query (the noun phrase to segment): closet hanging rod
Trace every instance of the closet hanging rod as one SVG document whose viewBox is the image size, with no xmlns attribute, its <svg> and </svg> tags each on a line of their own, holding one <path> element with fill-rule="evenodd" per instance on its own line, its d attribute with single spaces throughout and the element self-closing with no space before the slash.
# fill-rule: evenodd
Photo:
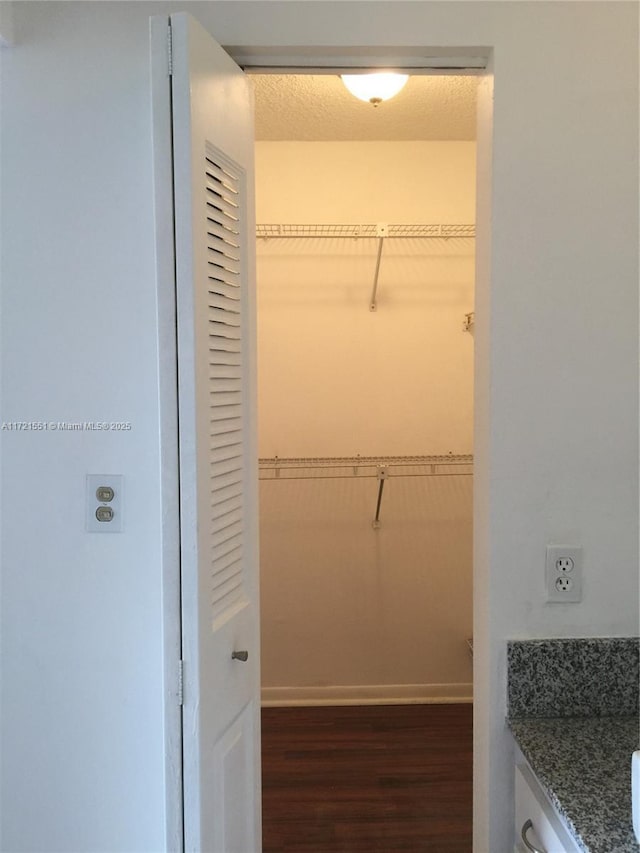
<svg viewBox="0 0 640 853">
<path fill-rule="evenodd" d="M 256 237 L 265 239 L 276 238 L 379 238 L 379 224 L 256 224 Z M 475 238 L 475 224 L 388 224 L 385 238 Z"/>
<path fill-rule="evenodd" d="M 384 468 L 386 477 L 462 476 L 473 475 L 473 456 L 469 454 L 461 455 L 451 455 L 392 457 L 343 457 L 321 458 L 260 458 L 259 463 L 259 479 L 264 480 L 304 479 L 379 478 L 379 471 Z"/>
</svg>

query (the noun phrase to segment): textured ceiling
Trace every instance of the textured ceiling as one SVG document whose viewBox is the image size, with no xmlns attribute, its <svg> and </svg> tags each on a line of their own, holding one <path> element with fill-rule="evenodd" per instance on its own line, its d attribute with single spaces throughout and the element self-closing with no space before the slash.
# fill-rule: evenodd
<svg viewBox="0 0 640 853">
<path fill-rule="evenodd" d="M 473 76 L 421 75 L 411 76 L 403 90 L 392 99 L 376 107 L 357 99 L 349 93 L 337 75 L 252 74 L 255 90 L 256 139 L 277 141 L 290 140 L 312 141 L 373 140 L 474 140 L 477 78 Z"/>
</svg>

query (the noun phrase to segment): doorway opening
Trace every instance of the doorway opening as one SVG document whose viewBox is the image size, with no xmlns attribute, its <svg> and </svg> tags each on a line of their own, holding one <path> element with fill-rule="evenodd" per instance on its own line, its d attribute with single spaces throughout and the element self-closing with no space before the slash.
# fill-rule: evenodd
<svg viewBox="0 0 640 853">
<path fill-rule="evenodd" d="M 472 613 L 473 335 L 475 245 L 475 76 L 413 75 L 402 94 L 377 108 L 354 100 L 336 75 L 253 75 L 256 93 L 256 165 L 258 340 L 258 435 L 260 463 L 260 552 L 262 644 L 262 699 L 264 708 L 353 707 L 340 713 L 357 720 L 358 707 L 380 705 L 373 715 L 389 723 L 395 706 L 431 706 L 445 723 L 472 701 Z M 265 827 L 270 823 L 268 789 L 265 785 Z"/>
</svg>

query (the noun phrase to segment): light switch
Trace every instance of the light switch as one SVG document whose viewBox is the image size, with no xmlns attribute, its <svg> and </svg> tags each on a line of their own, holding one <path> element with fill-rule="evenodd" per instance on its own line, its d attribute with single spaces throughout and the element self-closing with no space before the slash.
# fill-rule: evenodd
<svg viewBox="0 0 640 853">
<path fill-rule="evenodd" d="M 123 475 L 89 474 L 86 479 L 86 528 L 88 532 L 113 533 L 119 533 L 123 531 L 123 484 L 124 479 Z"/>
</svg>

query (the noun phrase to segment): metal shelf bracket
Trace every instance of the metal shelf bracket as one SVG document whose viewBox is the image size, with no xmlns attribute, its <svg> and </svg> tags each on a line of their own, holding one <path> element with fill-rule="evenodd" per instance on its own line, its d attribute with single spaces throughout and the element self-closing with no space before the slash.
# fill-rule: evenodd
<svg viewBox="0 0 640 853">
<path fill-rule="evenodd" d="M 378 466 L 377 473 L 377 477 L 379 485 L 375 517 L 372 523 L 372 527 L 375 529 L 380 529 L 380 513 L 382 497 L 385 481 L 388 475 L 388 470 L 386 466 Z"/>
<path fill-rule="evenodd" d="M 378 238 L 378 246 L 376 264 L 374 275 L 373 287 L 370 302 L 369 310 L 373 312 L 377 311 L 377 305 L 376 300 L 378 284 L 380 266 L 384 240 L 388 235 L 388 224 L 378 224 L 376 227 L 376 235 Z"/>
</svg>

